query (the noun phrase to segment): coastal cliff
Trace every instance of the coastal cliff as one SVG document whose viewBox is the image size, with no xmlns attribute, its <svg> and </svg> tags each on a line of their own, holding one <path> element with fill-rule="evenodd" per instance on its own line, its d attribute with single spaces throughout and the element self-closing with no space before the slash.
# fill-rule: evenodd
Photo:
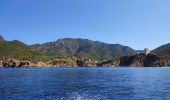
<svg viewBox="0 0 170 100">
<path fill-rule="evenodd" d="M 137 54 L 139 55 L 130 56 L 126 56 L 111 60 L 107 61 L 101 63 L 100 66 L 115 66 L 126 67 L 124 66 L 128 67 L 126 66 L 137 67 L 157 67 L 170 66 L 170 56 L 161 55 L 151 54 L 147 55 L 141 54 Z"/>
</svg>

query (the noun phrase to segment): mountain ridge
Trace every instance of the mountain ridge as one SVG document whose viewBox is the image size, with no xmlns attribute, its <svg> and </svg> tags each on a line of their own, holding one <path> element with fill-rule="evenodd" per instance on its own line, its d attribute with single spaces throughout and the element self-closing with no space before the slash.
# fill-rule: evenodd
<svg viewBox="0 0 170 100">
<path fill-rule="evenodd" d="M 163 45 L 162 45 L 152 51 L 153 53 L 166 55 L 170 55 L 170 43 L 168 43 Z"/>
<path fill-rule="evenodd" d="M 39 44 L 31 45 L 32 49 L 38 50 L 38 51 L 49 54 L 54 55 L 58 55 L 63 54 L 69 56 L 74 56 L 81 57 L 82 54 L 85 57 L 95 59 L 110 59 L 114 57 L 115 56 L 121 56 L 126 55 L 126 56 L 130 55 L 134 55 L 136 53 L 135 50 L 127 46 L 125 46 L 118 44 L 108 44 L 103 42 L 97 41 L 93 41 L 88 39 L 76 38 L 66 38 L 62 39 L 58 39 L 57 41 L 44 43 L 43 44 Z M 57 54 L 58 53 L 60 54 Z"/>
<path fill-rule="evenodd" d="M 53 42 L 49 42 L 42 44 L 28 45 L 18 40 L 9 41 L 5 40 L 1 35 L 0 38 L 0 67 L 22 67 L 20 66 L 29 67 L 43 67 L 41 66 L 48 67 L 48 66 L 55 67 L 81 67 L 102 66 L 115 66 L 113 67 L 120 66 L 142 66 L 140 67 L 149 66 L 170 66 L 170 56 L 168 56 L 170 48 L 170 44 L 163 45 L 155 49 L 149 53 L 149 55 L 144 54 L 144 51 L 140 50 L 135 50 L 127 46 L 124 46 L 120 44 L 109 44 L 102 42 L 98 41 L 94 41 L 87 39 L 75 38 L 71 38 L 57 39 L 59 40 Z M 139 54 L 135 53 L 139 52 Z"/>
</svg>

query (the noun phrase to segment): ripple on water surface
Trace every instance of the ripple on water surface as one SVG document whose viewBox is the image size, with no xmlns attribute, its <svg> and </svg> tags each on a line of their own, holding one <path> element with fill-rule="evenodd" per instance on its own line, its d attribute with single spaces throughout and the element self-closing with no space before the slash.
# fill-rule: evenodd
<svg viewBox="0 0 170 100">
<path fill-rule="evenodd" d="M 0 68 L 0 99 L 3 100 L 19 99 L 26 100 L 32 99 L 43 100 L 55 100 L 53 99 L 60 100 L 111 100 L 116 99 L 127 100 L 142 99 L 140 100 L 147 99 L 157 99 L 159 100 L 170 99 L 170 68 Z"/>
</svg>

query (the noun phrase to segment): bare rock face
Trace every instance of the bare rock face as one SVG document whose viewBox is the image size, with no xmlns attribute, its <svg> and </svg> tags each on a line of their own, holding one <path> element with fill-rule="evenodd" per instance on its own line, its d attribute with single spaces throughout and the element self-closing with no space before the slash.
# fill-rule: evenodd
<svg viewBox="0 0 170 100">
<path fill-rule="evenodd" d="M 88 59 L 82 58 L 84 59 L 78 59 L 77 62 L 77 66 L 84 67 L 93 67 L 97 66 L 96 62 L 91 60 L 92 59 Z"/>
<path fill-rule="evenodd" d="M 23 67 L 21 66 L 28 67 L 29 67 L 30 63 L 27 61 L 20 61 L 18 67 Z"/>
<path fill-rule="evenodd" d="M 46 65 L 44 62 L 38 61 L 40 62 L 37 62 L 36 66 L 39 67 L 47 67 L 47 63 Z"/>
<path fill-rule="evenodd" d="M 127 57 L 123 57 L 121 60 L 120 66 L 131 66 L 146 67 L 157 67 L 155 66 L 161 67 L 166 66 L 170 66 L 170 57 L 168 56 L 158 55 L 150 54 L 146 56 L 147 55 L 144 55 L 140 54 L 142 55 L 138 55 Z"/>
<path fill-rule="evenodd" d="M 161 60 L 157 60 L 149 64 L 149 65 L 147 65 L 148 66 L 162 67 L 165 66 L 166 67 L 166 66 L 170 66 L 170 60 L 167 60 L 167 59 L 161 59 Z M 146 65 L 145 66 L 146 66 Z"/>
<path fill-rule="evenodd" d="M 11 60 L 5 60 L 1 61 L 1 65 L 4 67 L 16 67 L 16 65 L 15 60 L 14 62 L 11 58 Z"/>
<path fill-rule="evenodd" d="M 0 61 L 0 67 L 3 67 L 2 61 Z"/>
<path fill-rule="evenodd" d="M 22 61 L 11 59 L 4 59 L 2 60 L 1 58 L 0 65 L 2 67 L 28 67 L 29 66 L 29 62 L 27 61 Z"/>
<path fill-rule="evenodd" d="M 135 62 L 130 64 L 129 66 L 136 67 L 143 67 L 143 62 L 137 61 Z"/>
<path fill-rule="evenodd" d="M 107 67 L 106 66 L 110 67 L 114 66 L 114 67 L 118 66 L 127 67 L 127 66 L 132 67 L 157 67 L 170 66 L 170 58 L 169 56 L 161 55 L 156 55 L 152 54 L 146 55 L 142 54 L 138 54 L 138 55 L 131 56 L 127 56 L 121 57 L 118 59 L 111 60 L 103 62 L 97 65 L 99 66 L 103 66 Z"/>
<path fill-rule="evenodd" d="M 76 60 L 76 58 L 72 57 L 74 58 L 68 57 L 58 57 L 54 59 L 53 59 L 48 62 L 47 61 L 48 66 L 55 67 L 77 67 Z"/>
</svg>

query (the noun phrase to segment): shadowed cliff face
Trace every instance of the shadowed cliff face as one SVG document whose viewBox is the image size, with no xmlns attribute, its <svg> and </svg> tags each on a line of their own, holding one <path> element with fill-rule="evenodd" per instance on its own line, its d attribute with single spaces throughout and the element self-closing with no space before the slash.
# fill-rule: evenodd
<svg viewBox="0 0 170 100">
<path fill-rule="evenodd" d="M 67 38 L 65 39 L 59 39 L 58 41 L 54 42 L 49 42 L 49 43 L 33 45 L 31 46 L 32 48 L 41 52 L 46 53 L 50 55 L 60 55 L 75 56 L 79 58 L 85 57 L 88 58 L 98 60 L 111 59 L 116 56 L 125 56 L 134 55 L 136 53 L 135 50 L 134 50 L 129 47 L 120 45 L 121 44 L 107 44 L 102 42 L 87 40 L 89 39 L 77 39 Z"/>
<path fill-rule="evenodd" d="M 127 67 L 125 66 L 129 67 L 127 66 L 142 67 L 159 67 L 166 66 L 170 66 L 170 58 L 169 56 L 159 55 L 154 55 L 150 54 L 146 56 L 147 55 L 141 54 L 140 55 L 128 56 L 120 57 L 119 59 L 115 59 L 104 62 L 99 65 L 102 66 L 120 66 Z"/>
</svg>

